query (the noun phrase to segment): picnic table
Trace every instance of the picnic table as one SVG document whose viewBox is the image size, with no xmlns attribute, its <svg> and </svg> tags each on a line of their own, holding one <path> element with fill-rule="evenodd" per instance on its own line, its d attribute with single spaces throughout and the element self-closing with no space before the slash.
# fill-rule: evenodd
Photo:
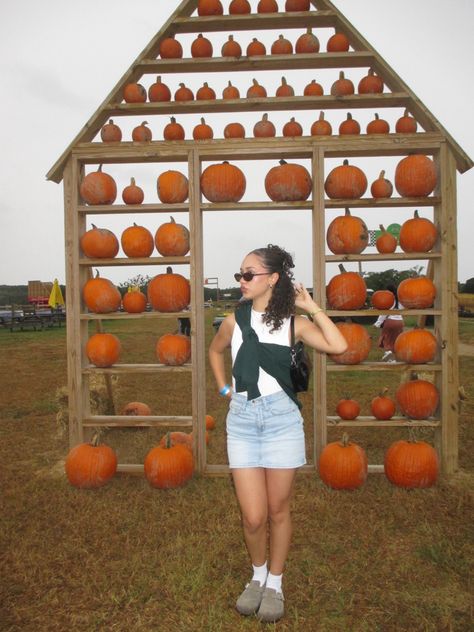
<svg viewBox="0 0 474 632">
<path fill-rule="evenodd" d="M 42 308 L 38 308 L 34 305 L 26 305 L 24 306 L 13 306 L 9 309 L 0 309 L 0 325 L 5 328 L 9 328 L 11 332 L 18 330 L 26 330 L 30 329 L 37 330 L 41 330 L 55 326 L 60 326 L 65 319 L 65 313 L 62 309 Z"/>
</svg>

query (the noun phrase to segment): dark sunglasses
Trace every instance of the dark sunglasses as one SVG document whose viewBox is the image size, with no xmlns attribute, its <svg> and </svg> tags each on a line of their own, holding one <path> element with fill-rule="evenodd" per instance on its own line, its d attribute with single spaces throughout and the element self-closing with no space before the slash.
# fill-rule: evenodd
<svg viewBox="0 0 474 632">
<path fill-rule="evenodd" d="M 249 282 L 256 276 L 264 275 L 268 275 L 272 274 L 271 272 L 261 273 L 246 272 L 244 273 L 235 273 L 234 276 L 235 279 L 238 283 L 243 277 L 244 281 Z"/>
</svg>

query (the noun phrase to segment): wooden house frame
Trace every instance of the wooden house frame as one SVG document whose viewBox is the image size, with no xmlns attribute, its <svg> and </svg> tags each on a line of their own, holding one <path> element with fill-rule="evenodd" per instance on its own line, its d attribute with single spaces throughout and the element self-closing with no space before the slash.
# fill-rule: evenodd
<svg viewBox="0 0 474 632">
<path fill-rule="evenodd" d="M 128 70 L 47 174 L 47 179 L 64 183 L 66 252 L 68 371 L 71 446 L 83 440 L 84 429 L 93 426 L 155 426 L 192 427 L 198 439 L 195 446 L 196 468 L 201 473 L 218 474 L 228 471 L 228 466 L 206 463 L 204 420 L 206 412 L 203 283 L 203 213 L 219 210 L 249 210 L 306 209 L 313 217 L 313 271 L 315 299 L 325 306 L 325 275 L 320 273 L 330 261 L 429 261 L 437 291 L 434 308 L 408 312 L 421 318 L 432 314 L 435 319 L 435 332 L 440 343 L 436 362 L 411 368 L 433 372 L 442 399 L 435 418 L 419 421 L 398 417 L 384 423 L 365 416 L 349 424 L 369 427 L 418 425 L 436 427 L 436 443 L 444 473 L 452 473 L 457 469 L 458 371 L 456 201 L 456 170 L 463 174 L 474 163 L 403 81 L 329 0 L 312 0 L 313 8 L 310 12 L 193 17 L 198 0 L 184 0 Z M 179 368 L 155 364 L 116 365 L 105 370 L 88 365 L 84 350 L 89 320 L 96 321 L 99 328 L 102 318 L 176 318 L 179 314 L 144 313 L 136 316 L 121 313 L 102 315 L 85 311 L 80 293 L 92 266 L 132 265 L 190 265 L 192 340 L 192 362 Z M 125 142 L 109 144 L 92 142 L 106 121 L 113 116 L 228 112 L 251 111 L 256 112 L 406 107 L 424 130 L 414 134 L 400 134 L 283 138 L 194 141 L 152 141 L 148 143 Z M 366 95 L 244 99 L 130 104 L 122 102 L 123 87 L 146 74 L 235 72 L 294 69 L 328 68 L 373 68 L 383 79 L 388 92 Z M 431 207 L 440 233 L 438 243 L 431 253 L 325 255 L 325 210 L 329 208 Z M 79 243 L 89 215 L 148 213 L 169 213 L 177 210 L 189 212 L 191 247 L 189 256 L 168 258 L 91 260 L 81 255 Z M 231 58 L 157 59 L 160 41 L 171 34 L 252 31 L 271 29 L 285 30 L 308 27 L 333 27 L 347 35 L 351 46 L 350 52 Z M 203 202 L 199 185 L 203 161 L 282 158 L 311 160 L 313 194 L 308 202 L 279 202 L 261 201 L 215 204 Z M 325 159 L 382 156 L 405 156 L 413 152 L 432 156 L 438 168 L 438 185 L 433 195 L 426 198 L 400 198 L 345 200 L 329 200 L 324 197 Z M 110 374 L 138 373 L 151 374 L 162 371 L 190 371 L 192 375 L 192 415 L 180 417 L 135 417 L 91 415 L 87 376 L 95 372 Z M 79 197 L 79 186 L 86 165 L 105 163 L 155 163 L 176 161 L 188 163 L 189 201 L 182 204 L 163 204 L 86 206 Z M 327 426 L 336 420 L 327 415 L 326 378 L 329 371 L 407 371 L 407 366 L 367 362 L 351 367 L 329 363 L 323 354 L 316 354 L 314 377 L 314 463 L 327 440 Z M 142 472 L 142 464 L 119 464 L 121 471 Z M 358 314 L 328 310 L 330 316 Z M 368 309 L 364 314 L 375 315 L 386 312 Z M 381 471 L 382 465 L 371 465 L 371 471 Z"/>
</svg>

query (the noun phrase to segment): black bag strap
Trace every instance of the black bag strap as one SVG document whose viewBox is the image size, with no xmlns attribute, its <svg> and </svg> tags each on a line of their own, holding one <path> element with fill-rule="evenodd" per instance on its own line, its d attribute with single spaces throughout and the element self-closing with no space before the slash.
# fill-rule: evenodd
<svg viewBox="0 0 474 632">
<path fill-rule="evenodd" d="M 290 322 L 290 346 L 293 348 L 295 345 L 295 338 L 294 319 L 294 315 L 291 315 Z"/>
</svg>

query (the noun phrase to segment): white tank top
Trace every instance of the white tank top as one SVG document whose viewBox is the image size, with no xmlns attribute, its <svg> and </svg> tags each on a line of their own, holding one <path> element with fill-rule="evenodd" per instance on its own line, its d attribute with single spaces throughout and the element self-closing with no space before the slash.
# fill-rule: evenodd
<svg viewBox="0 0 474 632">
<path fill-rule="evenodd" d="M 260 342 L 278 344 L 284 346 L 290 346 L 290 318 L 284 319 L 280 329 L 270 333 L 271 325 L 262 322 L 263 313 L 251 309 L 251 326 L 255 331 Z M 260 366 L 259 371 L 258 388 L 262 396 L 273 394 L 282 390 L 277 380 L 266 372 Z M 236 321 L 233 332 L 231 343 L 232 366 L 234 364 L 237 353 L 242 343 L 242 332 Z M 235 391 L 235 380 L 233 377 L 233 387 Z M 245 394 L 245 391 L 240 394 Z"/>
</svg>

